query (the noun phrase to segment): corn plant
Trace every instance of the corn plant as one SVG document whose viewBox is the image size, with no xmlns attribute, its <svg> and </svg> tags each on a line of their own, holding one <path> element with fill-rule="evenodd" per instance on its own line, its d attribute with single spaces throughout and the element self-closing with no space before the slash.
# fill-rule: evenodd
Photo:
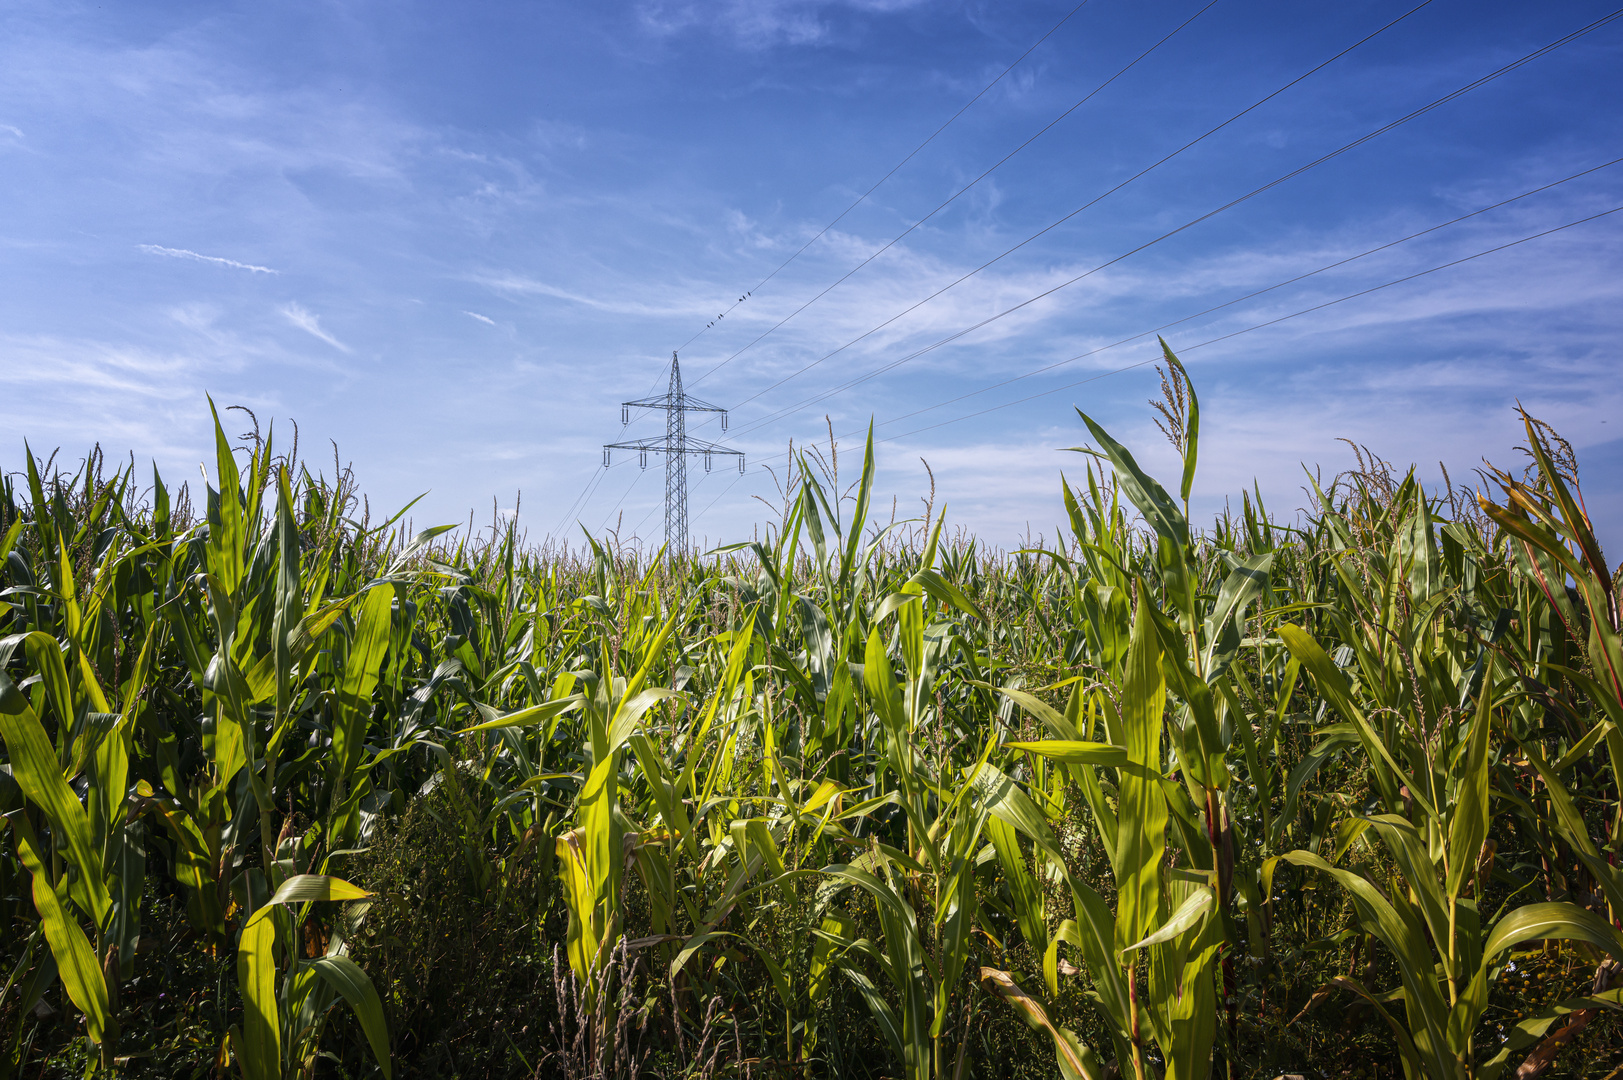
<svg viewBox="0 0 1623 1080">
<path fill-rule="evenodd" d="M 960 1078 L 1054 1071 L 1086 1080 L 1274 1076 L 1360 1061 L 1417 1078 L 1576 1074 L 1616 1046 L 1623 688 L 1617 592 L 1578 493 L 1576 461 L 1554 433 L 1525 416 L 1529 470 L 1489 472 L 1494 497 L 1434 486 L 1355 447 L 1356 468 L 1307 480 L 1314 507 L 1287 522 L 1251 490 L 1203 530 L 1192 523 L 1202 406 L 1183 364 L 1163 343 L 1159 419 L 1181 466 L 1164 488 L 1122 442 L 1084 415 L 1085 456 L 1055 500 L 1068 531 L 1009 553 L 956 533 L 931 499 L 916 518 L 875 507 L 873 439 L 843 478 L 837 446 L 798 448 L 786 459 L 779 506 L 752 539 L 702 555 L 642 551 L 612 535 L 530 544 L 513 520 L 422 529 L 372 517 L 347 469 L 315 465 L 266 432 L 231 440 L 217 421 L 213 475 L 198 492 L 89 457 L 72 476 L 39 459 L 0 480 L 0 905 L 5 1074 L 229 1072 L 258 1079 L 346 1074 L 891 1076 Z M 482 946 L 441 926 L 498 926 L 513 955 L 482 959 L 502 987 L 451 985 L 397 943 L 433 941 L 435 957 Z M 450 894 L 412 888 L 429 858 Z"/>
</svg>

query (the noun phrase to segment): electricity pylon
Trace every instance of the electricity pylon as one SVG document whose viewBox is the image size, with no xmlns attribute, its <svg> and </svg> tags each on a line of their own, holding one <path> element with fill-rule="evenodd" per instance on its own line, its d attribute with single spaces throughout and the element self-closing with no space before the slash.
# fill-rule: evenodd
<svg viewBox="0 0 1623 1080">
<path fill-rule="evenodd" d="M 673 352 L 668 390 L 664 395 L 622 402 L 622 425 L 629 423 L 631 408 L 662 409 L 667 413 L 666 432 L 663 438 L 649 438 L 603 445 L 603 465 L 608 468 L 612 449 L 639 450 L 641 467 L 647 469 L 649 453 L 665 455 L 665 535 L 668 556 L 688 555 L 688 528 L 686 462 L 689 455 L 703 455 L 706 473 L 711 471 L 713 456 L 736 456 L 740 473 L 746 469 L 743 452 L 687 436 L 685 416 L 690 412 L 720 413 L 722 431 L 727 430 L 727 410 L 696 398 L 684 392 L 677 354 Z"/>
</svg>

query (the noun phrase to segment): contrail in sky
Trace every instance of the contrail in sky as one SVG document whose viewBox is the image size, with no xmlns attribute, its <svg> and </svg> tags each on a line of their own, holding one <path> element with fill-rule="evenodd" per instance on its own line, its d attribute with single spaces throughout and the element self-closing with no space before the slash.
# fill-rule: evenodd
<svg viewBox="0 0 1623 1080">
<path fill-rule="evenodd" d="M 205 255 L 185 249 L 178 249 L 156 245 L 142 244 L 137 247 L 145 253 L 212 263 L 257 273 L 278 274 L 278 270 L 258 265 L 248 264 L 227 258 Z"/>
</svg>

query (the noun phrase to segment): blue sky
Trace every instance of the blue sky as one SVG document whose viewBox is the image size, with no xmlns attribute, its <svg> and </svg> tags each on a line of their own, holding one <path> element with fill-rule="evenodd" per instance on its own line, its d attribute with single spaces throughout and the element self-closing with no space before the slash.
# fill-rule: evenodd
<svg viewBox="0 0 1623 1080">
<path fill-rule="evenodd" d="M 316 460 L 351 460 L 376 512 L 429 492 L 412 514 L 418 524 L 519 510 L 532 536 L 582 525 L 659 540 L 662 476 L 624 453 L 603 473 L 600 444 L 659 432 L 657 418 L 620 428 L 618 403 L 654 389 L 678 345 L 692 391 L 733 411 L 730 439 L 753 463 L 745 475 L 720 467 L 693 488 L 694 532 L 719 542 L 746 537 L 766 512 L 789 443 L 840 437 L 848 471 L 869 418 L 878 422 L 881 501 L 910 516 L 933 481 L 953 521 L 1007 547 L 1060 521 L 1059 472 L 1080 472 L 1081 406 L 1169 478 L 1170 450 L 1152 424 L 1154 335 L 1112 344 L 1163 325 L 1194 376 L 1205 414 L 1196 508 L 1210 514 L 1254 479 L 1278 511 L 1304 506 L 1302 462 L 1332 475 L 1354 463 L 1343 437 L 1436 479 L 1440 460 L 1463 483 L 1482 459 L 1515 464 L 1518 399 L 1578 448 L 1590 507 L 1615 558 L 1623 551 L 1622 213 L 1601 217 L 1441 270 L 1422 272 L 1623 206 L 1623 151 L 1623 20 L 1609 23 L 1168 238 L 1169 233 L 1611 13 L 1607 3 L 1536 5 L 1435 0 L 1334 4 L 1098 0 L 1000 5 L 900 0 L 550 3 L 19 3 L 0 8 L 0 465 L 20 467 L 23 441 L 77 460 L 91 444 L 191 479 L 211 447 L 207 400 L 248 406 Z M 759 284 L 1051 30 L 1052 34 L 784 269 Z M 1551 183 L 1557 186 L 1235 304 L 1229 302 Z M 819 300 L 759 337 L 1024 143 L 1022 149 Z M 1147 173 L 1134 175 L 1378 30 L 1374 37 Z"/>
</svg>

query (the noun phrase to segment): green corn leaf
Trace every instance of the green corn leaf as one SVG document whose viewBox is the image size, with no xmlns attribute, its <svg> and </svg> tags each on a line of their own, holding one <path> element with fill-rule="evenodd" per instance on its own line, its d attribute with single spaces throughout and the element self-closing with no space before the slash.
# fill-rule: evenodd
<svg viewBox="0 0 1623 1080">
<path fill-rule="evenodd" d="M 1467 736 L 1464 768 L 1449 811 L 1451 818 L 1449 825 L 1447 892 L 1450 903 L 1457 900 L 1466 882 L 1474 872 L 1489 828 L 1490 753 L 1489 738 L 1492 727 L 1493 667 L 1491 661 L 1485 672 L 1476 712 Z"/>
<path fill-rule="evenodd" d="M 355 633 L 346 658 L 338 693 L 338 716 L 333 728 L 332 766 L 336 775 L 348 782 L 360 762 L 371 712 L 373 692 L 378 680 L 381 664 L 390 642 L 394 588 L 387 583 L 371 586 L 364 594 L 356 620 Z"/>
<path fill-rule="evenodd" d="M 1180 551 L 1188 546 L 1188 524 L 1182 512 L 1160 484 L 1141 469 L 1130 452 L 1087 415 L 1077 410 L 1093 437 L 1102 448 L 1115 470 L 1117 478 L 1128 497 L 1139 510 L 1152 528 Z"/>
<path fill-rule="evenodd" d="M 922 586 L 909 582 L 898 591 L 887 595 L 874 611 L 870 621 L 875 627 L 887 617 L 911 605 L 921 604 L 924 593 Z"/>
<path fill-rule="evenodd" d="M 905 1062 L 909 1055 L 909 1046 L 904 1037 L 902 1026 L 898 1021 L 893 1008 L 868 976 L 853 966 L 841 963 L 839 967 L 842 975 L 854 985 L 863 999 L 896 1059 Z"/>
<path fill-rule="evenodd" d="M 262 916 L 274 905 L 284 905 L 314 901 L 343 901 L 367 899 L 373 894 L 341 878 L 323 875 L 302 874 L 290 877 L 276 890 L 267 903 L 267 907 L 256 913 L 255 918 Z"/>
<path fill-rule="evenodd" d="M 735 820 L 728 827 L 741 860 L 747 864 L 752 856 L 758 855 L 773 878 L 778 878 L 786 873 L 786 866 L 766 820 L 757 818 L 746 820 Z"/>
<path fill-rule="evenodd" d="M 1549 902 L 1524 905 L 1500 919 L 1486 941 L 1483 951 L 1483 966 L 1490 965 L 1501 953 L 1525 941 L 1555 939 L 1582 941 L 1623 962 L 1623 936 L 1604 918 L 1590 911 L 1565 902 Z"/>
<path fill-rule="evenodd" d="M 1123 957 L 1129 952 L 1171 941 L 1202 922 L 1215 905 L 1215 892 L 1207 886 L 1192 893 L 1169 918 L 1150 935 L 1122 950 Z"/>
<path fill-rule="evenodd" d="M 280 727 L 289 714 L 292 690 L 291 681 L 296 655 L 292 647 L 292 638 L 304 615 L 300 560 L 301 540 L 293 509 L 293 499 L 286 466 L 278 469 L 277 486 L 276 542 L 278 555 L 275 605 L 272 627 L 272 649 L 266 658 L 270 663 L 269 678 L 265 678 L 257 669 L 249 675 L 249 684 L 254 685 L 256 674 L 261 676 L 261 684 L 253 688 L 254 700 L 262 700 L 269 692 L 275 692 L 276 726 Z"/>
<path fill-rule="evenodd" d="M 246 548 L 244 515 L 240 497 L 241 485 L 240 476 L 230 444 L 223 431 L 211 398 L 210 407 L 214 422 L 218 492 L 209 491 L 208 517 L 210 529 L 206 548 L 210 575 L 215 578 L 224 596 L 236 596 L 243 576 L 243 555 Z"/>
<path fill-rule="evenodd" d="M 876 622 L 868 637 L 865 651 L 864 680 L 873 707 L 883 723 L 894 732 L 905 730 L 906 720 L 902 702 L 902 692 L 894 677 L 889 656 Z"/>
<path fill-rule="evenodd" d="M 1130 763 L 1138 768 L 1123 770 L 1120 780 L 1120 803 L 1116 859 L 1118 902 L 1113 951 L 1117 956 L 1150 933 L 1159 915 L 1161 869 L 1169 812 L 1159 778 L 1161 763 L 1161 735 L 1166 692 L 1159 637 L 1151 621 L 1150 608 L 1153 602 L 1141 583 L 1121 702 L 1124 739 Z"/>
<path fill-rule="evenodd" d="M 579 828 L 555 839 L 555 853 L 564 887 L 564 899 L 570 915 L 566 941 L 566 951 L 572 969 L 583 987 L 590 989 L 595 985 L 592 978 L 595 960 L 599 951 L 600 941 L 594 932 L 594 914 L 596 910 L 596 895 Z M 685 952 L 679 959 L 687 958 Z"/>
<path fill-rule="evenodd" d="M 1372 993 L 1358 980 L 1344 976 L 1336 976 L 1329 979 L 1329 984 L 1349 990 L 1363 998 L 1389 1026 L 1398 1045 L 1407 1076 L 1418 1078 L 1429 1075 L 1426 1071 L 1426 1063 L 1409 1031 L 1386 1007 L 1381 998 Z"/>
<path fill-rule="evenodd" d="M 9 816 L 15 838 L 18 855 L 32 879 L 32 897 L 64 987 L 69 997 L 85 1017 L 87 1032 L 94 1043 L 102 1042 L 110 1025 L 116 1022 L 110 1013 L 108 989 L 89 940 L 77 922 L 62 905 L 51 882 L 38 841 L 22 811 Z"/>
<path fill-rule="evenodd" d="M 0 670 L 0 738 L 4 738 L 13 777 L 25 796 L 45 812 L 80 872 L 72 887 L 72 895 L 99 927 L 103 924 L 112 903 L 106 886 L 101 859 L 93 843 L 93 833 L 89 815 L 63 777 L 56 754 L 29 703 L 4 672 Z"/>
<path fill-rule="evenodd" d="M 902 1004 L 899 1043 L 910 1080 L 928 1080 L 930 1059 L 927 982 L 926 972 L 931 966 L 922 945 L 913 908 L 885 878 L 851 865 L 835 864 L 824 868 L 822 873 L 842 885 L 857 885 L 875 899 L 884 939 L 883 967 Z"/>
<path fill-rule="evenodd" d="M 1394 903 L 1412 903 L 1423 919 L 1434 941 L 1445 942 L 1449 941 L 1451 904 L 1442 887 L 1426 840 L 1409 820 L 1395 814 L 1373 815 L 1368 819 L 1372 828 L 1381 838 L 1413 896 L 1412 901 L 1405 897 Z"/>
<path fill-rule="evenodd" d="M 843 864 L 832 864 L 823 868 L 824 875 L 834 878 L 842 884 L 858 886 L 875 898 L 882 907 L 887 909 L 889 914 L 909 925 L 916 926 L 916 920 L 912 907 L 898 895 L 892 886 L 876 875 L 853 865 Z"/>
<path fill-rule="evenodd" d="M 1215 681 L 1227 668 L 1239 651 L 1241 639 L 1241 624 L 1246 607 L 1266 596 L 1270 587 L 1270 573 L 1278 552 L 1265 552 L 1246 559 L 1228 573 L 1219 589 L 1216 601 L 1204 624 L 1205 653 L 1201 660 L 1201 670 L 1208 683 Z"/>
<path fill-rule="evenodd" d="M 945 888 L 938 886 L 936 922 L 939 971 L 936 978 L 932 1021 L 929 1034 L 932 1039 L 940 1038 L 952 1016 L 951 999 L 970 953 L 972 931 L 979 919 L 980 910 L 976 893 L 975 862 L 965 849 L 946 867 L 938 872 L 945 881 Z M 979 843 L 979 831 L 970 830 L 959 833 L 957 838 L 966 850 Z M 978 815 L 976 821 L 983 821 L 986 815 Z"/>
<path fill-rule="evenodd" d="M 639 668 L 634 675 L 627 683 L 621 699 L 623 709 L 627 701 L 635 701 L 660 660 L 665 646 L 684 613 L 678 610 L 672 612 L 652 640 L 646 643 Z"/>
<path fill-rule="evenodd" d="M 657 702 L 681 696 L 678 691 L 665 688 L 648 688 L 628 698 L 623 698 L 616 710 L 607 732 L 608 745 L 611 752 L 620 748 L 634 731 L 639 720 Z"/>
<path fill-rule="evenodd" d="M 977 681 L 973 684 L 1008 698 L 1028 713 L 1042 722 L 1057 739 L 1068 741 L 1081 741 L 1081 734 L 1066 716 L 1032 694 L 1013 686 L 999 687 L 989 683 Z"/>
<path fill-rule="evenodd" d="M 27 655 L 46 689 L 47 698 L 64 735 L 73 729 L 78 718 L 78 708 L 59 644 L 54 637 L 41 631 L 34 631 L 22 637 Z"/>
<path fill-rule="evenodd" d="M 4 562 L 14 547 L 24 527 L 25 519 L 19 514 L 14 520 L 4 535 L 0 537 L 0 563 Z"/>
<path fill-rule="evenodd" d="M 982 983 L 990 992 L 1013 1008 L 1030 1027 L 1048 1034 L 1053 1043 L 1060 1071 L 1065 1080 L 1104 1080 L 1105 1071 L 1095 1055 L 1078 1040 L 1074 1032 L 1053 1023 L 1045 1006 L 1021 988 L 1009 972 L 982 966 L 980 973 Z"/>
<path fill-rule="evenodd" d="M 1333 867 L 1318 856 L 1306 851 L 1292 851 L 1281 856 L 1287 862 L 1322 872 L 1337 882 L 1352 900 L 1354 912 L 1362 928 L 1385 944 L 1396 959 L 1405 991 L 1410 1027 L 1418 1052 L 1437 1076 L 1453 1075 L 1447 1036 L 1450 1009 L 1440 994 L 1433 957 L 1423 922 L 1400 913 L 1373 885 L 1358 874 Z"/>
<path fill-rule="evenodd" d="M 565 895 L 580 906 L 571 908 L 572 959 L 582 965 L 576 969 L 594 1009 L 599 982 L 598 974 L 616 937 L 620 910 L 620 889 L 624 867 L 624 828 L 617 810 L 619 751 L 610 751 L 594 765 L 581 792 L 577 819 L 581 825 L 560 844 L 557 854 L 565 860 L 571 880 Z"/>
<path fill-rule="evenodd" d="M 1418 785 L 1410 782 L 1380 737 L 1370 725 L 1363 711 L 1353 703 L 1351 689 L 1344 675 L 1308 632 L 1293 624 L 1283 624 L 1277 632 L 1332 707 L 1354 728 L 1371 764 L 1384 763 L 1385 768 L 1376 767 L 1371 770 L 1389 810 L 1395 811 L 1402 805 L 1398 793 L 1398 779 L 1404 780 L 1412 798 L 1423 806 L 1429 816 L 1436 816 L 1435 810 L 1418 790 Z"/>
<path fill-rule="evenodd" d="M 999 817 L 992 816 L 986 825 L 986 831 L 994 846 L 996 855 L 1012 897 L 1016 920 L 1022 935 L 1034 950 L 1045 950 L 1048 938 L 1040 887 L 1030 872 L 1018 844 L 1018 831 Z"/>
<path fill-rule="evenodd" d="M 1062 865 L 1064 860 L 1055 837 L 1045 816 L 1028 794 L 1010 778 L 994 766 L 987 764 L 972 772 L 966 768 L 966 777 L 974 787 L 977 800 L 991 815 L 1015 828 L 1041 849 L 1055 862 Z"/>
<path fill-rule="evenodd" d="M 387 1080 L 392 1077 L 392 1065 L 387 1026 L 381 1000 L 373 983 L 361 968 L 345 955 L 330 955 L 316 958 L 307 962 L 310 968 L 348 1003 L 361 1025 L 375 1058 Z"/>
<path fill-rule="evenodd" d="M 1623 908 L 1623 873 L 1606 861 L 1591 837 L 1582 813 L 1558 776 L 1544 761 L 1536 745 L 1524 745 L 1523 750 L 1545 784 L 1545 794 L 1554 812 L 1552 824 L 1557 832 L 1572 848 L 1597 882 L 1615 909 Z"/>
<path fill-rule="evenodd" d="M 456 734 L 463 735 L 483 731 L 514 727 L 533 727 L 544 724 L 565 713 L 580 708 L 585 701 L 581 694 L 545 702 L 508 713 L 492 720 L 459 730 Z"/>
<path fill-rule="evenodd" d="M 412 561 L 420 556 L 436 538 L 459 527 L 456 523 L 431 527 L 421 531 L 395 556 L 384 576 L 391 579 L 404 572 Z"/>
<path fill-rule="evenodd" d="M 985 621 L 986 615 L 979 605 L 970 600 L 959 587 L 944 578 L 936 571 L 926 567 L 913 575 L 909 580 L 909 584 L 916 584 L 923 588 L 924 592 L 940 602 L 945 606 L 955 607 L 964 613 Z"/>
<path fill-rule="evenodd" d="M 1617 729 L 1612 721 L 1603 719 L 1597 723 L 1556 762 L 1551 766 L 1554 775 L 1561 776 L 1580 762 L 1586 759 L 1597 743 Z"/>
<path fill-rule="evenodd" d="M 277 999 L 277 974 L 274 950 L 276 931 L 275 919 L 255 918 L 242 930 L 237 953 L 238 986 L 243 999 L 242 1040 L 237 1049 L 237 1056 L 245 1080 L 282 1080 L 281 1059 L 282 1052 L 280 1012 Z"/>
<path fill-rule="evenodd" d="M 1062 763 L 1120 767 L 1128 764 L 1129 756 L 1126 747 L 1086 741 L 1046 740 L 1035 742 L 1012 742 L 1005 744 L 1008 748 L 1024 750 Z"/>
<path fill-rule="evenodd" d="M 848 588 L 853 585 L 852 576 L 859 567 L 857 556 L 863 531 L 866 524 L 875 466 L 873 447 L 873 422 L 871 418 L 865 444 L 862 472 L 857 488 L 856 502 L 851 519 L 845 531 L 846 544 L 841 563 L 841 581 Z"/>
<path fill-rule="evenodd" d="M 1083 948 L 1078 925 L 1074 919 L 1067 919 L 1062 921 L 1050 937 L 1049 943 L 1044 955 L 1044 970 L 1045 982 L 1051 996 L 1057 998 L 1061 992 L 1058 979 L 1059 947 L 1062 943 L 1069 944 L 1078 949 Z"/>
<path fill-rule="evenodd" d="M 294 662 L 302 663 L 316 646 L 320 639 L 355 602 L 367 594 L 354 594 L 327 603 L 300 618 L 288 638 L 289 653 Z M 274 668 L 275 656 L 268 657 L 272 664 L 271 676 L 275 675 Z"/>
<path fill-rule="evenodd" d="M 1414 509 L 1405 528 L 1399 534 L 1400 565 L 1407 566 L 1409 592 L 1412 599 L 1418 603 L 1423 603 L 1444 588 L 1443 571 L 1434 532 L 1433 522 L 1425 493 L 1417 488 L 1414 494 Z"/>
<path fill-rule="evenodd" d="M 841 942 L 850 942 L 857 928 L 856 920 L 840 912 L 826 912 L 822 919 L 819 933 L 815 937 L 808 975 L 808 998 L 814 1004 L 822 1001 L 828 992 L 837 949 L 841 947 Z"/>
<path fill-rule="evenodd" d="M 766 968 L 773 987 L 785 1009 L 792 1010 L 796 1004 L 796 996 L 792 986 L 781 965 L 763 948 L 758 947 L 753 950 L 757 958 Z"/>
</svg>

